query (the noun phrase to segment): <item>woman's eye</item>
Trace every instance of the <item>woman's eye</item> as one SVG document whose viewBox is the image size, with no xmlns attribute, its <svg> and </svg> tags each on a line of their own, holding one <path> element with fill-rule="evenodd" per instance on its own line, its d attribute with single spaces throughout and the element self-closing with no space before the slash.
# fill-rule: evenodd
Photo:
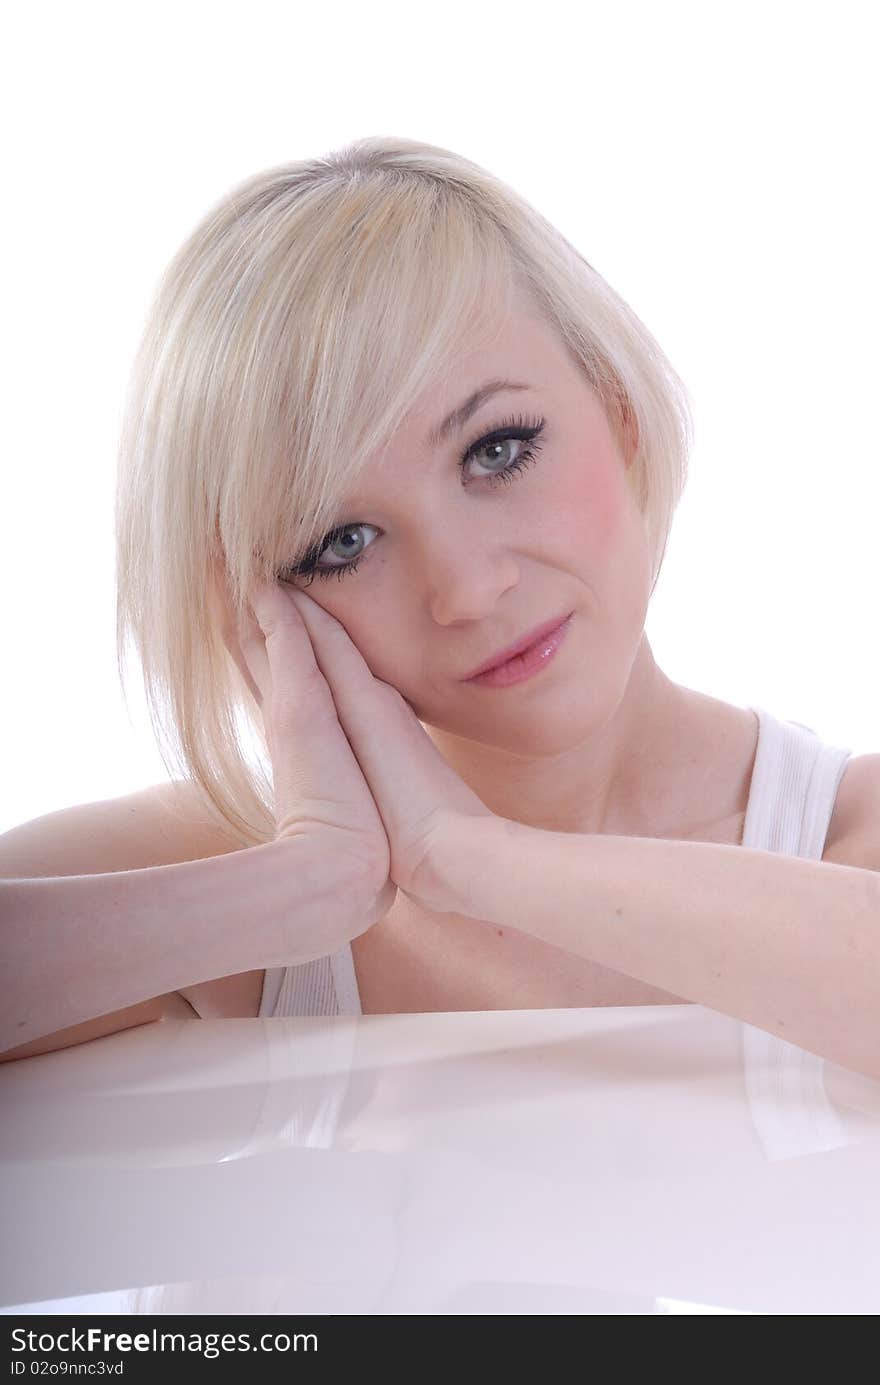
<svg viewBox="0 0 880 1385">
<path fill-rule="evenodd" d="M 509 438 L 480 445 L 466 457 L 464 465 L 472 462 L 486 454 L 486 461 L 479 460 L 478 466 L 488 469 L 488 475 L 497 475 L 513 465 L 521 456 L 525 446 L 522 439 Z"/>
<path fill-rule="evenodd" d="M 458 464 L 462 475 L 483 453 L 487 454 L 487 462 L 478 461 L 480 469 L 471 473 L 474 480 L 484 480 L 491 486 L 511 483 L 517 475 L 534 463 L 541 448 L 540 439 L 545 427 L 544 419 L 532 420 L 515 418 L 506 420 L 499 428 L 477 440 L 468 447 Z M 374 537 L 380 531 L 374 526 L 360 521 L 342 526 L 328 535 L 321 545 L 280 576 L 284 579 L 306 578 L 309 584 L 315 576 L 324 579 L 334 574 L 339 578 L 357 570 L 358 561 L 373 539 L 365 539 L 361 531 L 372 531 Z"/>
<path fill-rule="evenodd" d="M 508 484 L 529 465 L 533 464 L 541 447 L 540 439 L 544 431 L 545 424 L 543 419 L 531 421 L 519 418 L 506 421 L 501 427 L 475 441 L 466 451 L 459 464 L 462 476 L 470 464 L 486 454 L 488 462 L 478 461 L 480 469 L 471 473 L 474 479 L 487 481 L 490 485 Z"/>
<path fill-rule="evenodd" d="M 364 523 L 353 523 L 344 526 L 328 537 L 321 548 L 291 570 L 291 576 L 313 578 L 316 574 L 320 579 L 335 574 L 340 577 L 346 573 L 355 571 L 358 561 L 369 544 L 358 531 L 372 530 L 374 535 L 379 532 L 375 526 Z"/>
</svg>

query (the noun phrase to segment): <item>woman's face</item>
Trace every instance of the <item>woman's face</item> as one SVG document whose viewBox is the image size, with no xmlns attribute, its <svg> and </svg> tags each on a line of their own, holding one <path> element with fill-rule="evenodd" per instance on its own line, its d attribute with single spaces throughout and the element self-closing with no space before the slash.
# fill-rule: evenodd
<svg viewBox="0 0 880 1385">
<path fill-rule="evenodd" d="M 652 574 L 643 522 L 626 480 L 626 460 L 594 392 L 551 329 L 529 311 L 519 309 L 504 316 L 496 335 L 464 352 L 447 379 L 420 399 L 387 449 L 371 461 L 334 525 L 335 538 L 316 561 L 328 576 L 290 578 L 344 625 L 375 676 L 397 688 L 426 726 L 522 755 L 555 753 L 580 742 L 609 719 L 621 701 L 642 636 Z M 513 686 L 493 687 L 463 681 L 476 667 L 535 627 L 573 612 L 564 641 L 553 659 L 535 676 Z M 497 391 L 438 443 L 429 441 L 431 431 L 489 381 L 524 385 Z M 518 419 L 532 438 L 473 444 Z M 340 568 L 356 557 L 357 569 L 338 576 Z M 505 480 L 492 480 L 507 467 Z"/>
</svg>

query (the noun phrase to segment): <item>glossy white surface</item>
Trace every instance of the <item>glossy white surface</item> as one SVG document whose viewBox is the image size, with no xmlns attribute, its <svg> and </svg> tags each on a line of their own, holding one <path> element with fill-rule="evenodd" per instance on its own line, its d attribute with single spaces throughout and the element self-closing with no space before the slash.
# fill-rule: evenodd
<svg viewBox="0 0 880 1385">
<path fill-rule="evenodd" d="M 0 1066 L 3 1254 L 0 1293 L 5 1312 L 444 1314 L 873 1313 L 880 1311 L 880 1085 L 702 1007 L 686 1005 L 255 1020 L 166 1020 L 79 1047 Z"/>
</svg>

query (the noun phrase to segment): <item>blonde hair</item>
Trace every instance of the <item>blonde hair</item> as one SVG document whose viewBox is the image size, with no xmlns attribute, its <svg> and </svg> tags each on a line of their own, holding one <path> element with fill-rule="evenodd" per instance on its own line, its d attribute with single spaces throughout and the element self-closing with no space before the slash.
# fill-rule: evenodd
<svg viewBox="0 0 880 1385">
<path fill-rule="evenodd" d="M 117 653 L 123 690 L 126 643 L 136 646 L 153 727 L 166 767 L 199 789 L 207 810 L 244 847 L 275 836 L 271 768 L 246 756 L 243 735 L 253 731 L 266 751 L 260 711 L 222 639 L 223 611 L 215 573 L 222 571 L 228 609 L 240 613 L 254 579 L 271 580 L 325 536 L 365 462 L 385 445 L 422 393 L 442 376 L 471 332 L 480 337 L 522 290 L 579 363 L 615 428 L 627 427 L 636 447 L 628 471 L 654 557 L 652 594 L 686 477 L 693 422 L 685 387 L 639 318 L 568 241 L 515 191 L 469 160 L 440 147 L 401 138 L 368 137 L 322 157 L 273 167 L 237 185 L 207 213 L 171 261 L 159 283 L 133 365 L 120 438 L 116 499 Z"/>
</svg>

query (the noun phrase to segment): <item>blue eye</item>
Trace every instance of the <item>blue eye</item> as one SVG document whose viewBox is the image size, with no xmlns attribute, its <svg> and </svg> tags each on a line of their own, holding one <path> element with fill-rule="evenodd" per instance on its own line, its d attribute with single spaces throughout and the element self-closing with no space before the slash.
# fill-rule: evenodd
<svg viewBox="0 0 880 1385">
<path fill-rule="evenodd" d="M 518 417 L 506 421 L 490 433 L 482 436 L 468 447 L 459 462 L 460 473 L 464 476 L 468 463 L 482 451 L 492 449 L 504 449 L 506 444 L 513 441 L 528 444 L 518 451 L 512 460 L 505 460 L 503 455 L 495 460 L 502 462 L 498 469 L 485 475 L 477 475 L 476 480 L 485 480 L 490 486 L 507 485 L 534 463 L 541 448 L 539 439 L 545 428 L 544 418 L 531 422 Z M 361 557 L 368 546 L 366 542 L 359 543 L 350 531 L 376 530 L 376 526 L 358 522 L 344 525 L 325 536 L 320 543 L 301 559 L 279 573 L 280 580 L 307 577 L 307 587 L 316 576 L 323 580 L 335 574 L 338 578 L 356 572 Z M 355 556 L 344 558 L 341 563 L 321 566 L 319 562 L 333 546 L 343 542 L 344 552 Z"/>
<path fill-rule="evenodd" d="M 541 446 L 537 440 L 544 427 L 544 419 L 530 425 L 519 419 L 514 419 L 503 424 L 491 433 L 481 438 L 469 447 L 459 463 L 462 473 L 470 460 L 485 449 L 502 448 L 510 441 L 518 441 L 531 444 L 518 452 L 513 460 L 505 464 L 496 471 L 478 479 L 486 479 L 491 484 L 510 484 L 516 475 L 534 463 Z"/>
<path fill-rule="evenodd" d="M 357 531 L 367 529 L 375 529 L 375 526 L 359 523 L 353 523 L 334 531 L 323 540 L 323 545 L 309 566 L 299 568 L 297 576 L 308 575 L 310 579 L 315 575 L 323 579 L 335 573 L 339 577 L 356 570 L 358 562 L 367 546 L 366 542 L 357 537 Z M 342 552 L 348 555 L 338 565 L 318 566 L 318 559 L 330 553 L 335 557 L 341 557 L 340 552 L 331 553 L 335 545 L 340 545 Z"/>
</svg>

